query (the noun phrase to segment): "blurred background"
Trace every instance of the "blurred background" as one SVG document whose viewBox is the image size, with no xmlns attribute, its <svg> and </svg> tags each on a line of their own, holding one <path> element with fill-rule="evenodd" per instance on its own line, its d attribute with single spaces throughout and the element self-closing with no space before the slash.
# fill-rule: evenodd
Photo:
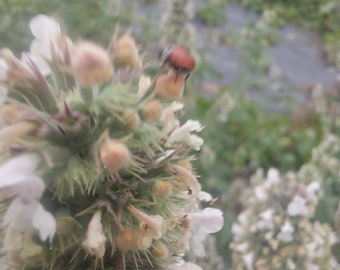
<svg viewBox="0 0 340 270">
<path fill-rule="evenodd" d="M 339 229 L 340 210 L 335 214 L 340 196 L 340 144 L 334 144 L 332 160 L 339 166 L 325 172 L 323 164 L 313 160 L 313 154 L 327 135 L 332 134 L 339 143 L 340 129 L 340 2 L 336 0 L 185 0 L 128 0 L 86 0 L 78 1 L 56 0 L 0 0 L 0 48 L 9 47 L 19 56 L 22 51 L 27 50 L 32 39 L 29 28 L 29 19 L 40 12 L 56 17 L 73 40 L 90 39 L 105 46 L 109 44 L 115 27 L 119 24 L 121 33 L 130 28 L 144 56 L 145 73 L 153 75 L 159 67 L 155 47 L 160 44 L 179 44 L 185 47 L 195 56 L 197 67 L 187 80 L 185 97 L 186 111 L 185 118 L 199 119 L 205 127 L 201 135 L 205 140 L 205 145 L 198 155 L 194 164 L 204 189 L 217 198 L 215 205 L 223 209 L 225 218 L 224 229 L 208 242 L 210 254 L 201 262 L 208 265 L 206 269 L 253 269 L 239 267 L 234 263 L 230 244 L 233 240 L 232 225 L 240 213 L 250 207 L 243 198 L 251 184 L 251 177 L 261 168 L 266 171 L 274 166 L 283 174 L 289 172 L 297 174 L 304 165 L 312 163 L 319 172 L 323 193 L 311 220 L 328 224 L 332 231 Z M 340 247 L 336 244 L 331 247 L 332 254 L 340 261 Z"/>
</svg>

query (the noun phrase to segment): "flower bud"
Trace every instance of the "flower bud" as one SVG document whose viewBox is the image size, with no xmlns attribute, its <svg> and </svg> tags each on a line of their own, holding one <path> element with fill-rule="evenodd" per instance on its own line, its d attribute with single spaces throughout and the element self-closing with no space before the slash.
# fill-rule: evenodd
<svg viewBox="0 0 340 270">
<path fill-rule="evenodd" d="M 107 137 L 103 142 L 100 147 L 99 152 L 100 159 L 102 163 L 109 171 L 114 172 L 115 172 L 122 168 L 128 164 L 130 160 L 130 154 L 129 150 L 126 146 L 126 145 L 119 141 Z"/>
<path fill-rule="evenodd" d="M 155 87 L 155 92 L 158 96 L 170 99 L 177 100 L 181 100 L 182 98 L 185 85 L 185 82 L 186 74 L 170 70 L 167 74 L 162 75 L 157 79 Z"/>
<path fill-rule="evenodd" d="M 141 62 L 136 44 L 133 38 L 128 34 L 128 33 L 124 35 L 116 42 L 114 42 L 113 49 L 114 61 L 114 65 L 118 68 L 141 68 Z"/>
<path fill-rule="evenodd" d="M 169 255 L 169 251 L 165 244 L 161 243 L 163 242 L 158 241 L 153 247 L 153 248 L 151 252 L 152 256 L 157 259 L 164 259 L 168 257 Z"/>
<path fill-rule="evenodd" d="M 152 189 L 153 195 L 155 198 L 168 199 L 172 191 L 172 184 L 168 181 L 156 181 L 154 184 Z"/>
<path fill-rule="evenodd" d="M 140 240 L 139 233 L 135 230 L 132 228 L 129 227 L 119 230 L 116 241 L 117 241 L 117 245 L 118 249 L 122 251 L 122 252 L 126 252 L 137 248 L 138 245 Z"/>
<path fill-rule="evenodd" d="M 143 108 L 143 117 L 146 121 L 159 120 L 162 112 L 162 106 L 159 100 L 152 100 L 144 105 Z"/>
<path fill-rule="evenodd" d="M 136 111 L 132 109 L 128 109 L 125 113 L 124 116 L 126 123 L 127 127 L 132 130 L 136 129 L 139 125 L 140 123 L 140 119 L 139 115 Z"/>
<path fill-rule="evenodd" d="M 86 238 L 82 243 L 82 245 L 88 253 L 97 257 L 97 258 L 101 258 L 104 256 L 105 252 L 105 246 L 106 238 L 103 231 L 103 227 L 101 221 L 101 214 L 102 216 L 101 210 L 97 210 L 95 214 L 93 216 L 88 226 L 87 232 L 86 234 Z"/>
<path fill-rule="evenodd" d="M 81 86 L 87 87 L 96 84 L 101 83 L 111 78 L 113 74 L 113 68 L 110 57 L 106 51 L 101 47 L 96 44 L 85 41 L 80 42 L 75 50 L 71 60 L 72 67 L 75 75 Z"/>
</svg>

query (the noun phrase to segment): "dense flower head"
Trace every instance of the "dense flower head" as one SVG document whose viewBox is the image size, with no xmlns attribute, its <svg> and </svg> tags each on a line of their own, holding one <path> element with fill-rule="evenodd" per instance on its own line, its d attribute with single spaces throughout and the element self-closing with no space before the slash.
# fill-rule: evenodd
<svg viewBox="0 0 340 270">
<path fill-rule="evenodd" d="M 155 95 L 159 90 L 163 93 L 170 89 L 166 83 L 163 90 L 155 89 L 157 79 L 143 75 L 143 62 L 131 33 L 123 35 L 107 52 L 101 45 L 88 41 L 81 41 L 75 44 L 62 30 L 57 20 L 44 15 L 39 15 L 31 20 L 30 26 L 34 39 L 30 47 L 30 52 L 24 52 L 21 59 L 16 58 L 9 49 L 2 49 L 0 55 L 0 140 L 0 215 L 2 222 L 0 230 L 1 262 L 5 269 L 129 269 L 202 269 L 197 265 L 183 260 L 187 251 L 196 256 L 204 256 L 204 240 L 207 235 L 219 231 L 223 225 L 223 214 L 220 210 L 209 207 L 201 210 L 201 201 L 214 203 L 210 194 L 203 192 L 197 176 L 191 163 L 193 152 L 199 150 L 204 140 L 196 134 L 204 127 L 196 120 L 181 121 L 184 104 Z M 182 97 L 185 84 L 179 76 Z M 172 76 L 168 83 L 174 85 L 176 78 Z"/>
<path fill-rule="evenodd" d="M 315 208 L 322 196 L 321 188 L 319 180 L 307 178 L 303 178 L 301 174 L 288 173 L 280 175 L 279 171 L 271 168 L 265 177 L 260 169 L 251 179 L 251 187 L 246 190 L 243 199 L 245 209 L 238 217 L 232 228 L 233 240 L 230 246 L 233 252 L 233 261 L 235 269 L 321 269 L 333 269 L 335 262 L 331 252 L 331 247 L 334 242 L 334 236 L 329 225 L 311 221 Z"/>
</svg>

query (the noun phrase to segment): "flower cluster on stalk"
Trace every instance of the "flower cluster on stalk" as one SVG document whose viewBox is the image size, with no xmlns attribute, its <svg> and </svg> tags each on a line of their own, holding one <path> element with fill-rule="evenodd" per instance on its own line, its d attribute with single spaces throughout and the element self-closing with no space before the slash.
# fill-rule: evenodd
<svg viewBox="0 0 340 270">
<path fill-rule="evenodd" d="M 316 175 L 304 175 L 301 171 L 297 174 L 291 173 L 281 174 L 275 169 L 270 169 L 265 177 L 261 169 L 251 178 L 251 187 L 246 191 L 243 200 L 245 208 L 239 215 L 232 227 L 233 240 L 230 246 L 233 253 L 233 263 L 235 269 L 259 270 L 274 269 L 287 269 L 291 270 L 298 269 L 336 269 L 337 265 L 336 261 L 332 255 L 331 248 L 336 240 L 330 226 L 312 220 L 316 206 L 322 196 L 321 178 Z"/>
<path fill-rule="evenodd" d="M 191 163 L 194 157 L 192 152 L 199 150 L 204 140 L 195 134 L 203 129 L 199 121 L 189 120 L 182 124 L 179 118 L 184 106 L 181 102 L 184 80 L 167 80 L 165 86 L 143 74 L 143 62 L 135 42 L 129 30 L 119 38 L 116 32 L 108 49 L 89 41 L 74 42 L 64 34 L 58 22 L 53 18 L 40 14 L 31 20 L 30 26 L 34 39 L 28 52 L 23 53 L 19 60 L 8 48 L 0 50 L 0 82 L 1 86 L 0 131 L 0 191 L 2 224 L 0 231 L 2 250 L 1 262 L 5 269 L 140 269 L 190 269 L 194 270 L 201 269 L 198 265 L 184 260 L 185 253 L 190 252 L 198 256 L 204 256 L 203 241 L 208 234 L 218 232 L 223 227 L 223 215 L 220 210 L 208 207 L 201 210 L 201 200 L 213 202 L 212 197 L 203 192 Z M 160 88 L 176 89 L 178 82 L 182 82 L 175 96 Z"/>
</svg>

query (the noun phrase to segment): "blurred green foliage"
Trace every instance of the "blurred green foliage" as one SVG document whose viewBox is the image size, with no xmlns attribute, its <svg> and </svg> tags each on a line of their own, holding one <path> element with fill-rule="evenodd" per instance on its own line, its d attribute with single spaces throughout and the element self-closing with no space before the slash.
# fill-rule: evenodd
<svg viewBox="0 0 340 270">
<path fill-rule="evenodd" d="M 198 6 L 197 11 L 197 19 L 202 22 L 210 26 L 221 26 L 225 24 L 227 20 L 225 13 L 225 8 L 221 7 L 221 5 L 217 4 L 213 4 L 211 5 L 203 6 Z"/>
<path fill-rule="evenodd" d="M 116 4 L 117 1 L 109 0 L 86 0 L 78 1 L 58 0 L 52 0 L 48 1 L 42 0 L 4 0 L 0 2 L 0 47 L 10 47 L 14 52 L 18 53 L 28 48 L 32 38 L 29 28 L 29 20 L 35 15 L 41 13 L 56 17 L 72 38 L 76 40 L 78 38 L 86 38 L 99 41 L 107 45 L 112 37 L 112 33 L 116 23 L 118 22 L 122 25 L 127 24 L 132 20 L 132 16 L 134 11 L 134 3 L 129 1 L 126 5 L 126 8 L 119 8 Z"/>
<path fill-rule="evenodd" d="M 339 41 L 340 18 L 340 1 L 336 0 L 284 0 L 286 1 L 278 0 L 232 0 L 229 2 L 240 4 L 254 11 L 262 13 L 265 9 L 270 9 L 275 11 L 280 19 L 282 24 L 295 24 L 310 29 L 319 33 L 324 39 L 326 43 L 325 45 L 326 55 L 328 61 L 340 68 L 339 50 L 340 51 Z"/>
</svg>

